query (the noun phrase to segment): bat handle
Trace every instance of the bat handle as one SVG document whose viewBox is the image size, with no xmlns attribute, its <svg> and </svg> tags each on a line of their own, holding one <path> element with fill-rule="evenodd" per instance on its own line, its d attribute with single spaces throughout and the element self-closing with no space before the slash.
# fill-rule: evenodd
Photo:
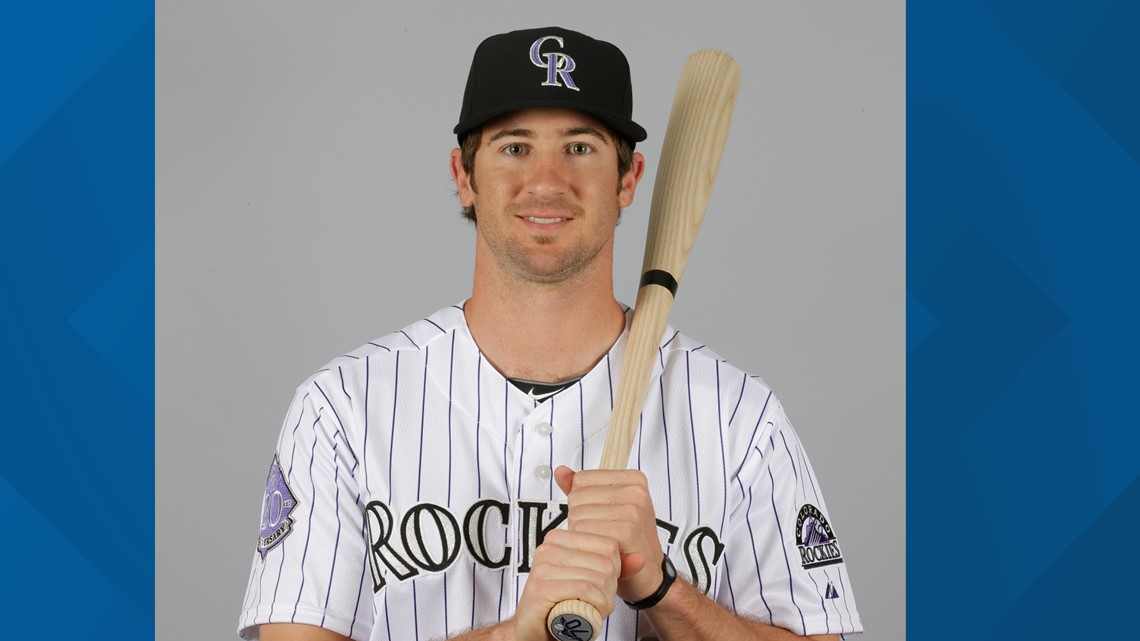
<svg viewBox="0 0 1140 641">
<path fill-rule="evenodd" d="M 593 641 L 597 638 L 602 626 L 602 619 L 598 610 L 588 603 L 580 600 L 568 600 L 557 603 L 549 613 L 547 623 L 550 634 L 559 641 Z"/>
</svg>

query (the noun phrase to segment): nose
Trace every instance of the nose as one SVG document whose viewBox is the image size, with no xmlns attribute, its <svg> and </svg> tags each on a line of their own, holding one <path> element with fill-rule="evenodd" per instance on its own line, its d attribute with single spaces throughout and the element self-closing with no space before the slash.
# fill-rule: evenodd
<svg viewBox="0 0 1140 641">
<path fill-rule="evenodd" d="M 567 191 L 569 175 L 561 154 L 551 150 L 545 150 L 533 154 L 529 169 L 527 188 L 528 192 L 539 197 L 548 197 L 562 194 Z"/>
</svg>

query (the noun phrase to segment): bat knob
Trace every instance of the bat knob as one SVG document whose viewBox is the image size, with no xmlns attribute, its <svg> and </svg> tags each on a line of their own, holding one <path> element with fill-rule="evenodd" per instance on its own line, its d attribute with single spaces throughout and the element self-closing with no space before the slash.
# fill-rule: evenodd
<svg viewBox="0 0 1140 641">
<path fill-rule="evenodd" d="M 569 600 L 558 603 L 551 611 L 547 618 L 548 629 L 551 635 L 559 641 L 592 641 L 598 637 L 602 624 L 600 614 L 591 604 L 578 600 Z"/>
</svg>

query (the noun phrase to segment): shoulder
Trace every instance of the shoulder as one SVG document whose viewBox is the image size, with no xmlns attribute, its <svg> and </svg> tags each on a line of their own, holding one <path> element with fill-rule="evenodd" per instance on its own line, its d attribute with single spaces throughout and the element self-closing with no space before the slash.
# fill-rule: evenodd
<svg viewBox="0 0 1140 641">
<path fill-rule="evenodd" d="M 382 373 L 391 368 L 401 359 L 406 363 L 424 359 L 427 352 L 435 347 L 441 340 L 450 342 L 451 336 L 468 336 L 462 306 L 452 305 L 439 310 L 396 331 L 371 340 L 350 351 L 335 357 L 305 380 L 298 388 L 298 394 L 307 393 L 317 386 L 339 387 L 343 390 L 364 384 L 370 374 Z"/>
<path fill-rule="evenodd" d="M 754 443 L 787 425 L 782 405 L 776 393 L 763 378 L 726 360 L 702 341 L 693 338 L 668 326 L 660 344 L 661 356 L 659 366 L 663 383 L 662 391 L 688 408 L 720 417 L 719 421 L 733 452 L 740 452 L 751 448 Z"/>
<path fill-rule="evenodd" d="M 771 388 L 759 375 L 739 367 L 721 356 L 705 343 L 667 325 L 661 341 L 660 350 L 661 355 L 660 364 L 667 374 L 684 373 L 695 381 L 720 382 L 722 386 L 731 387 L 739 391 L 747 390 L 750 395 L 764 397 L 772 393 Z"/>
</svg>

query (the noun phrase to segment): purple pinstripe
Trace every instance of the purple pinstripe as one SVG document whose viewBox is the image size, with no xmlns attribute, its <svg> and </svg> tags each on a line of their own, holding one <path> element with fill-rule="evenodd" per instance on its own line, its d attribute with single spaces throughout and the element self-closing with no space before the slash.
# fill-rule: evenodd
<svg viewBox="0 0 1140 641">
<path fill-rule="evenodd" d="M 337 532 L 334 541 L 334 547 L 329 577 L 329 583 L 324 606 L 327 610 L 330 599 L 333 582 L 334 577 L 342 523 L 338 517 L 337 522 Z M 339 510 L 339 472 L 340 466 L 335 464 L 336 455 L 336 451 L 338 443 L 334 440 L 332 456 L 334 460 L 334 485 L 336 489 L 334 501 L 334 510 Z M 323 613 L 321 623 L 324 624 L 325 618 L 325 613 Z"/>
<path fill-rule="evenodd" d="M 783 552 L 788 572 L 789 584 L 789 595 L 792 601 L 800 615 L 803 628 L 803 634 L 807 636 L 806 625 L 806 621 L 801 610 L 795 600 L 793 577 L 785 545 L 780 546 Z M 778 511 L 775 502 L 775 485 L 774 478 L 771 471 L 771 465 L 768 465 L 768 471 L 772 488 L 771 501 L 773 511 L 779 534 L 779 540 L 784 542 L 784 537 Z"/>
<path fill-rule="evenodd" d="M 693 463 L 696 503 L 697 511 L 696 516 L 697 522 L 701 522 L 700 481 L 700 477 L 698 457 L 699 446 L 697 442 L 695 427 L 695 421 L 693 415 L 690 355 L 687 351 L 685 354 L 686 364 L 686 381 L 690 423 L 691 433 L 693 441 L 693 449 L 694 459 Z"/>
<path fill-rule="evenodd" d="M 750 520 L 746 518 L 745 520 L 749 534 L 754 561 L 756 573 L 761 599 L 768 612 L 769 621 L 773 620 L 773 614 L 764 596 L 764 592 L 762 576 L 759 565 L 756 541 Z M 752 510 L 752 494 L 750 489 L 747 493 L 748 501 L 748 507 L 747 514 L 751 514 Z M 738 476 L 737 480 L 740 485 L 743 498 L 745 492 L 744 487 Z"/>
<path fill-rule="evenodd" d="M 315 479 L 313 479 L 312 471 L 315 460 L 315 452 L 318 440 L 316 426 L 320 419 L 320 412 L 312 425 L 313 437 L 313 443 L 310 455 L 309 475 L 312 489 L 312 502 L 310 506 L 310 512 L 309 521 L 312 522 L 312 515 L 314 514 L 316 502 L 316 496 Z M 305 580 L 305 574 L 303 570 L 307 556 L 307 552 L 311 536 L 311 530 L 306 529 L 306 537 L 302 555 L 301 568 L 302 568 L 301 579 L 297 598 L 291 618 L 291 622 L 295 622 L 296 615 L 304 588 Z"/>
</svg>

